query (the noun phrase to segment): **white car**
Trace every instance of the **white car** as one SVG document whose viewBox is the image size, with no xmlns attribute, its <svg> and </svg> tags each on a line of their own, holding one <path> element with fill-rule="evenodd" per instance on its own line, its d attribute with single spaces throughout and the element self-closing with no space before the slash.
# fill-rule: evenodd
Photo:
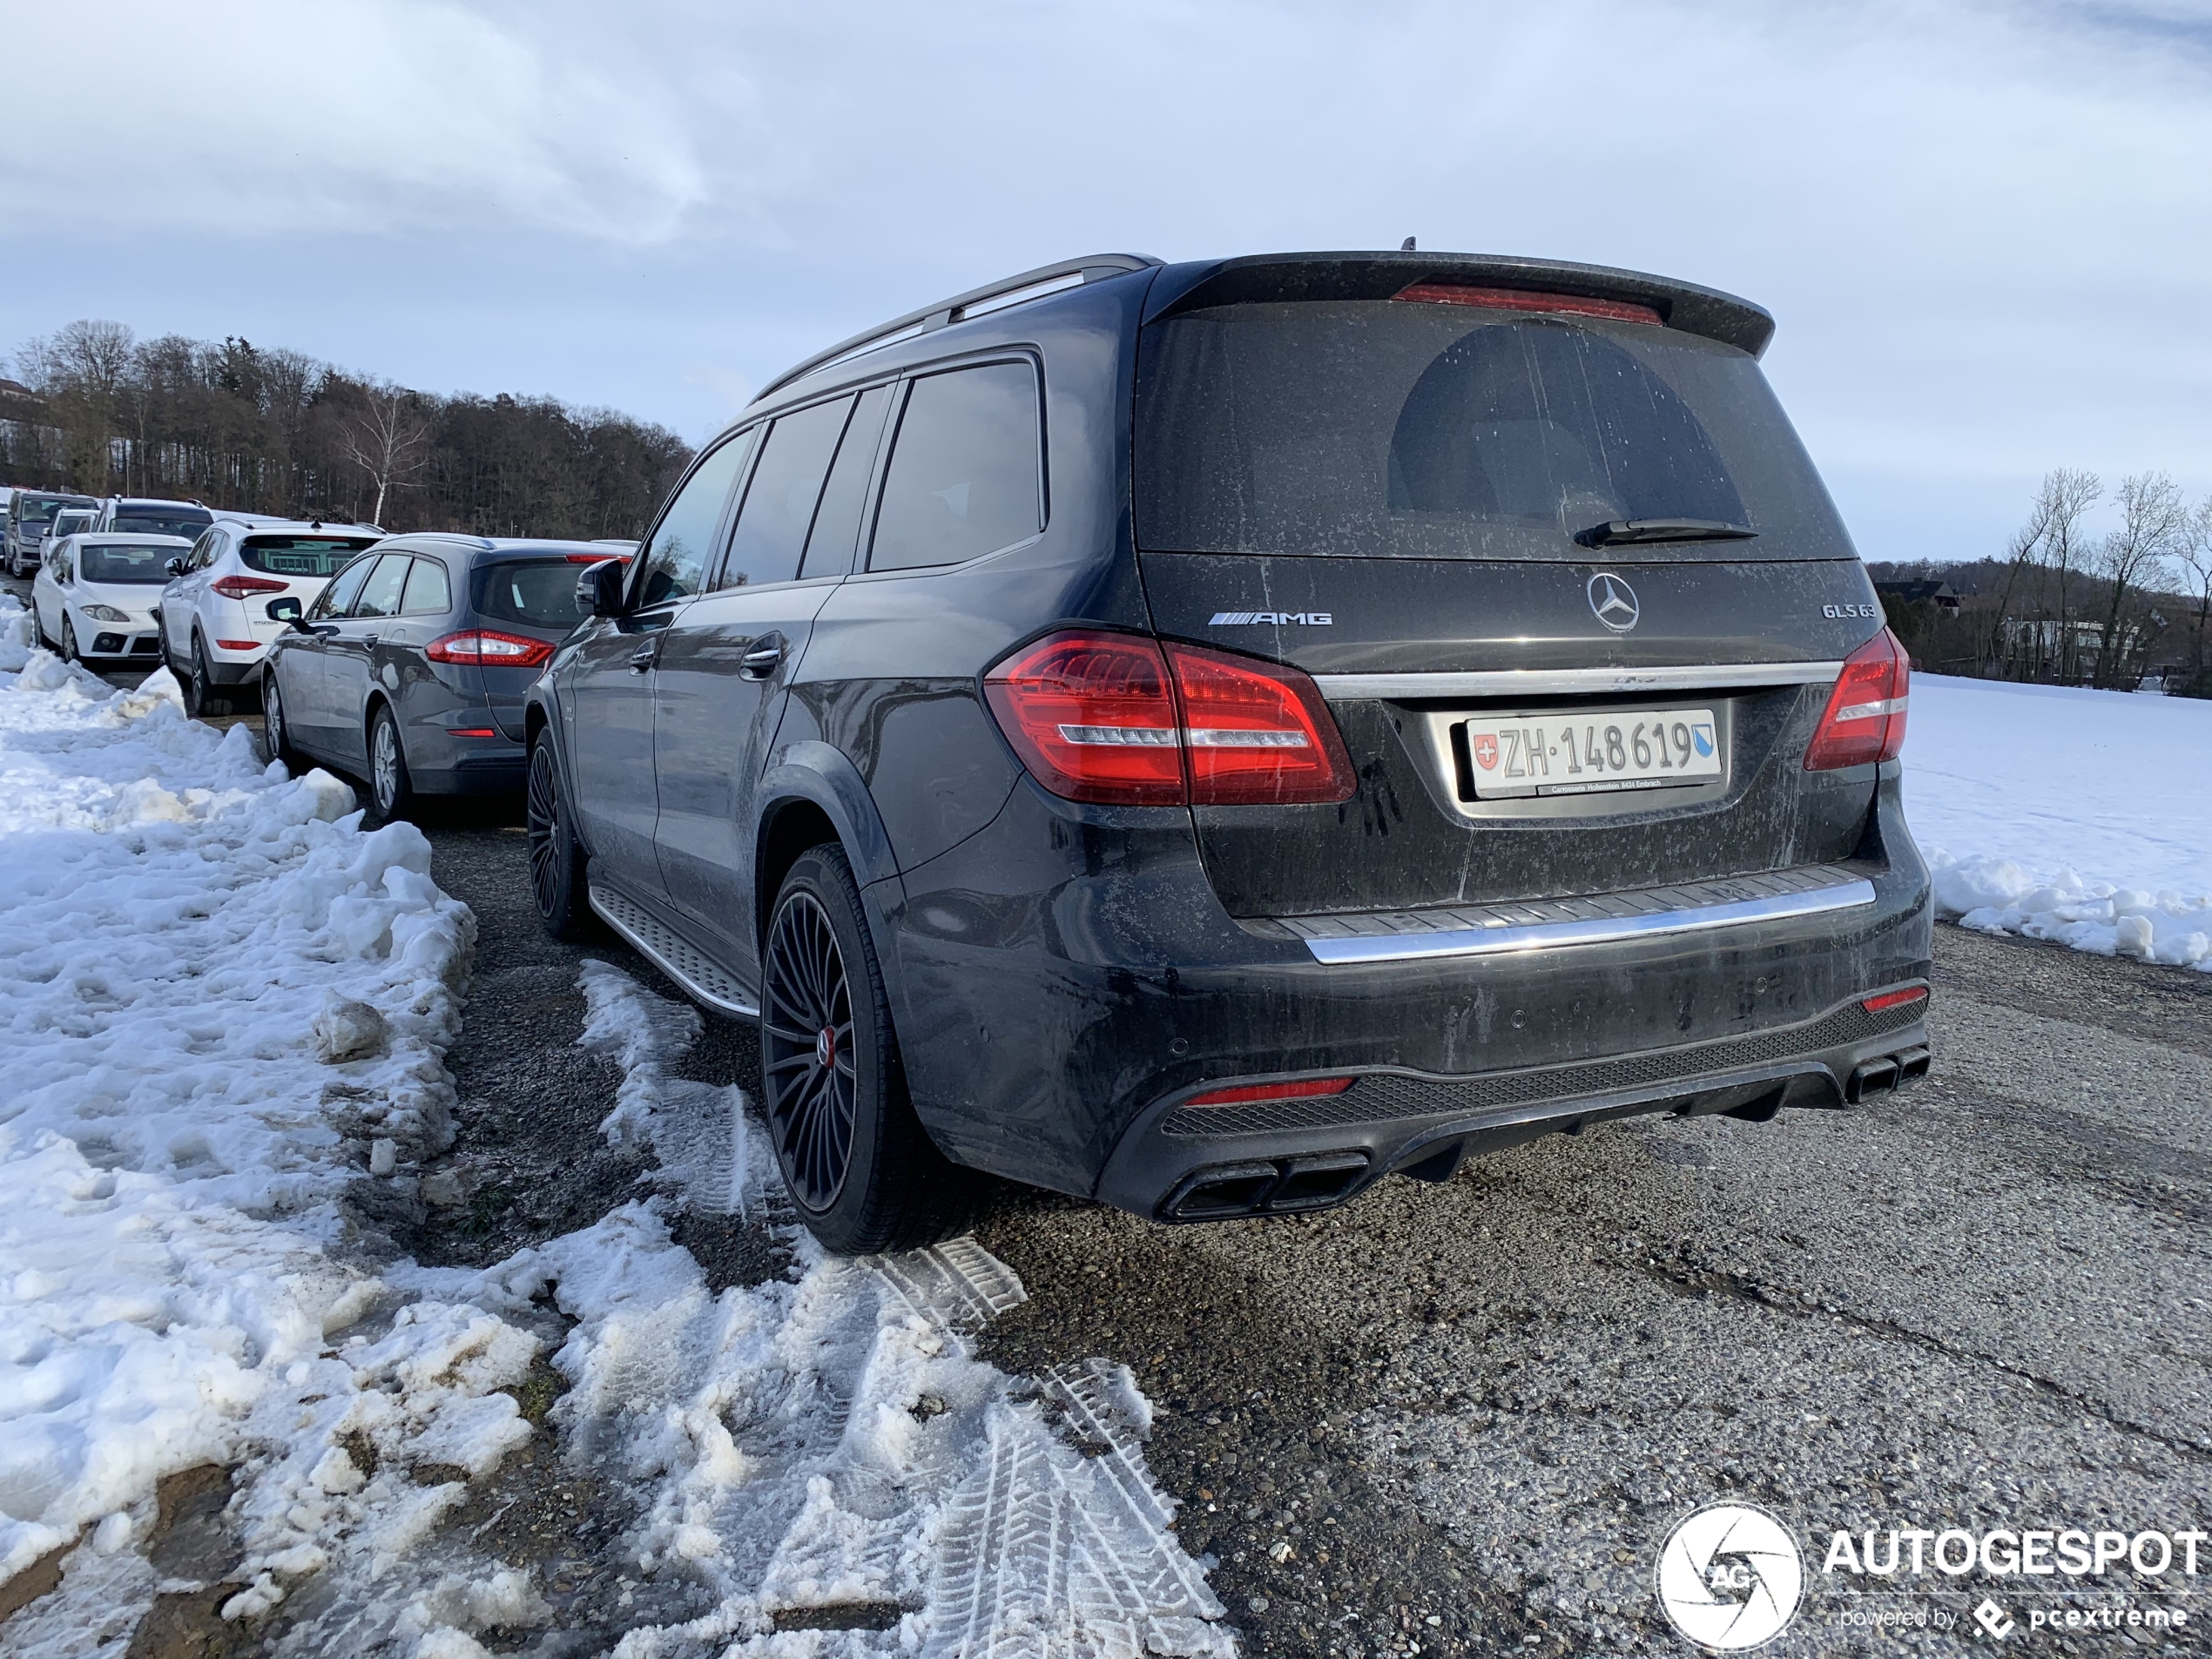
<svg viewBox="0 0 2212 1659">
<path fill-rule="evenodd" d="M 173 577 L 161 591 L 158 607 L 159 652 L 185 685 L 187 709 L 195 715 L 221 711 L 228 705 L 231 689 L 257 679 L 267 647 L 286 627 L 268 614 L 270 604 L 291 597 L 304 613 L 341 567 L 386 534 L 377 526 L 218 513 L 212 524 L 171 567 Z"/>
<path fill-rule="evenodd" d="M 49 542 L 33 583 L 32 600 L 38 636 L 67 659 L 98 666 L 123 665 L 135 659 L 152 668 L 159 660 L 158 634 L 153 612 L 164 583 L 168 581 L 167 562 L 189 550 L 191 543 L 180 536 L 78 533 Z"/>
</svg>

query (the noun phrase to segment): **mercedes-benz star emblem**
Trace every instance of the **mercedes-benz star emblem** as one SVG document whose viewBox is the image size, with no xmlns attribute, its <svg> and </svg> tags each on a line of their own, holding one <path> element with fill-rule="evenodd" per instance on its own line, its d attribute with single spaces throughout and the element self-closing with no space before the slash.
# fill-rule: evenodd
<svg viewBox="0 0 2212 1659">
<path fill-rule="evenodd" d="M 1640 617 L 1640 604 L 1634 590 L 1621 576 L 1602 571 L 1590 578 L 1587 589 L 1588 603 L 1596 618 L 1607 630 L 1623 634 L 1635 627 Z"/>
</svg>

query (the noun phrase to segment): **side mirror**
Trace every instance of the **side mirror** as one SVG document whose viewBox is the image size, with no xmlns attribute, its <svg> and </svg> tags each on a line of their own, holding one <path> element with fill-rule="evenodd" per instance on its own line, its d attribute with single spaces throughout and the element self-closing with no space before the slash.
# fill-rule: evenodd
<svg viewBox="0 0 2212 1659">
<path fill-rule="evenodd" d="M 265 607 L 265 614 L 271 619 L 280 622 L 298 631 L 308 632 L 303 622 L 303 609 L 297 597 L 287 595 L 268 602 Z"/>
<path fill-rule="evenodd" d="M 611 617 L 621 612 L 624 580 L 628 570 L 626 562 L 614 557 L 588 566 L 578 577 L 576 590 L 576 603 L 578 612 L 584 617 Z"/>
<path fill-rule="evenodd" d="M 185 555 L 171 556 L 165 563 L 165 568 L 171 577 L 180 577 L 185 573 L 186 562 Z"/>
</svg>

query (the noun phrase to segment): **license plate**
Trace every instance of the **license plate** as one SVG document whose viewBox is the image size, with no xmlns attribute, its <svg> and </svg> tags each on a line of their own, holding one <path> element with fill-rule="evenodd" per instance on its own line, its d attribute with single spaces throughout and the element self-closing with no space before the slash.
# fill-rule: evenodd
<svg viewBox="0 0 2212 1659">
<path fill-rule="evenodd" d="M 1694 785 L 1718 779 L 1723 771 L 1714 714 L 1709 707 L 1615 713 L 1581 712 L 1527 717 L 1470 718 L 1464 725 L 1466 749 L 1475 794 L 1479 799 L 1581 794 Z"/>
</svg>

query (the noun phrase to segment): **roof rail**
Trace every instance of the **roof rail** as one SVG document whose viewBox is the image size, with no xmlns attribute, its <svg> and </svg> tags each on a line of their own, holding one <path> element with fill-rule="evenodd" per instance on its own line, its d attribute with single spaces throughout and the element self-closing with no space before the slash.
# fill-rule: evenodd
<svg viewBox="0 0 2212 1659">
<path fill-rule="evenodd" d="M 1163 261 L 1150 256 L 1107 253 L 1061 261 L 1009 277 L 919 309 L 853 336 L 807 358 L 770 381 L 751 401 L 755 403 L 815 371 L 848 357 L 965 320 L 968 316 L 999 309 L 1070 287 L 1161 266 Z"/>
</svg>

